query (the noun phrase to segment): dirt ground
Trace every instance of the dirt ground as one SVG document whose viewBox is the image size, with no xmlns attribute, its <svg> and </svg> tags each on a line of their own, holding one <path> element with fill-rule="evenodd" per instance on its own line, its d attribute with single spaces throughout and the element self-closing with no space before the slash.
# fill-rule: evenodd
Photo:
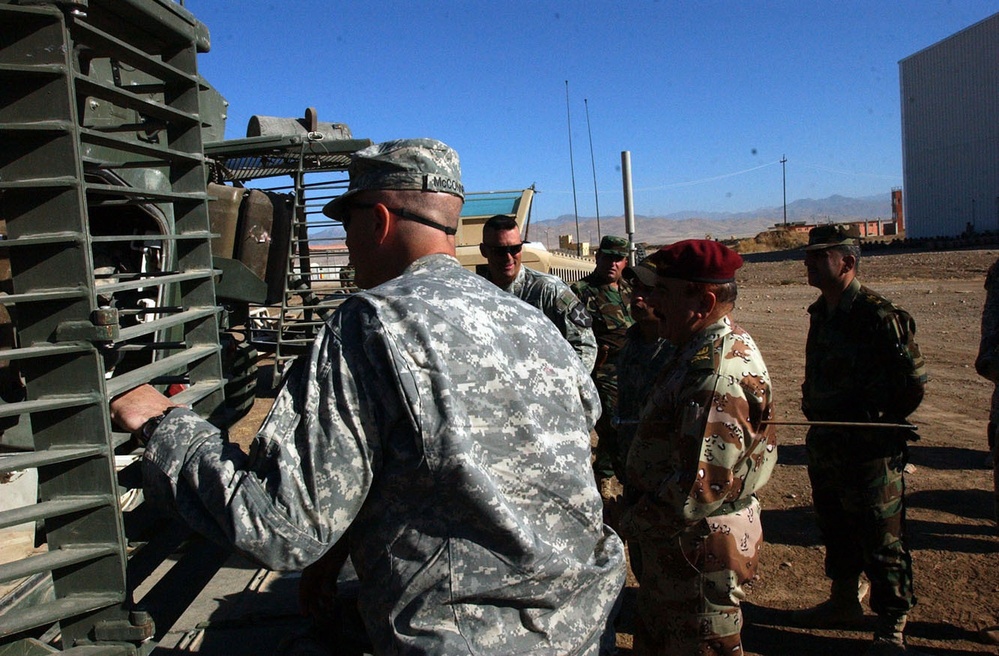
<svg viewBox="0 0 999 656">
<path fill-rule="evenodd" d="M 983 465 L 987 454 L 985 432 L 993 385 L 977 376 L 973 367 L 978 345 L 985 273 L 999 254 L 995 249 L 929 253 L 870 254 L 861 259 L 860 280 L 908 310 L 917 321 L 917 341 L 925 357 L 930 378 L 926 398 L 911 420 L 919 427 L 920 441 L 912 445 L 910 461 L 917 469 L 907 476 L 908 523 L 918 604 L 912 612 L 907 632 L 911 645 L 929 654 L 999 653 L 999 648 L 979 643 L 977 629 L 999 622 L 999 563 L 992 510 L 991 472 Z M 774 477 L 761 494 L 766 545 L 760 579 L 753 584 L 746 610 L 745 648 L 750 655 L 862 653 L 870 633 L 804 631 L 787 627 L 787 611 L 820 602 L 829 591 L 822 573 L 823 552 L 814 521 L 805 464 L 804 427 L 779 428 L 779 458 Z M 807 319 L 806 307 L 818 296 L 805 282 L 800 253 L 790 258 L 761 256 L 740 270 L 740 295 L 735 317 L 756 339 L 766 358 L 774 383 L 779 415 L 788 420 L 803 420 L 799 409 Z"/>
<path fill-rule="evenodd" d="M 911 419 L 919 428 L 920 440 L 911 447 L 912 474 L 907 475 L 908 521 L 918 605 L 911 614 L 907 632 L 911 646 L 926 654 L 955 656 L 999 652 L 999 648 L 981 643 L 976 631 L 999 622 L 999 548 L 993 516 L 991 471 L 986 468 L 986 428 L 992 385 L 977 376 L 972 365 L 977 351 L 985 272 L 999 254 L 995 249 L 921 253 L 880 253 L 865 255 L 860 266 L 860 280 L 908 310 L 917 322 L 917 339 L 926 360 L 930 378 L 926 399 Z M 822 572 L 823 551 L 814 521 L 805 464 L 804 428 L 784 426 L 779 429 L 779 461 L 773 478 L 761 495 L 766 545 L 762 554 L 761 575 L 751 585 L 745 611 L 744 643 L 748 656 L 863 654 L 871 631 L 819 631 L 790 628 L 788 612 L 824 600 L 829 588 Z M 808 306 L 818 293 L 807 285 L 799 253 L 751 255 L 739 273 L 740 294 L 734 317 L 757 341 L 770 368 L 780 420 L 804 420 L 799 409 Z M 271 402 L 261 397 L 252 413 L 232 430 L 232 438 L 245 444 Z M 635 597 L 630 589 L 618 627 L 620 653 L 630 654 L 629 626 Z"/>
</svg>

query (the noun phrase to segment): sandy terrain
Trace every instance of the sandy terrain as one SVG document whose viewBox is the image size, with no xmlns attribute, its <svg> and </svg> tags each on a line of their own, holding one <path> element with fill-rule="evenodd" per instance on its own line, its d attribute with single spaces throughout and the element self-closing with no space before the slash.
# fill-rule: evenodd
<svg viewBox="0 0 999 656">
<path fill-rule="evenodd" d="M 999 652 L 999 648 L 978 642 L 977 629 L 999 622 L 999 543 L 992 518 L 991 473 L 984 467 L 986 422 L 992 385 L 977 376 L 972 365 L 977 351 L 985 272 L 999 250 L 973 250 L 936 253 L 872 254 L 862 259 L 860 279 L 911 312 L 917 323 L 917 337 L 930 371 L 927 398 L 912 419 L 919 427 L 920 441 L 911 448 L 911 461 L 917 469 L 907 477 L 910 536 L 919 604 L 910 616 L 909 643 L 924 653 L 952 656 Z M 822 601 L 829 590 L 822 573 L 823 552 L 814 523 L 805 464 L 803 427 L 780 427 L 779 461 L 774 477 L 762 494 L 766 545 L 759 579 L 753 583 L 746 608 L 745 646 L 749 655 L 776 656 L 787 654 L 837 655 L 863 653 L 871 633 L 791 629 L 786 622 L 788 611 Z M 771 370 L 781 420 L 803 420 L 799 407 L 808 306 L 818 294 L 805 284 L 800 253 L 789 256 L 755 255 L 740 272 L 740 293 L 735 319 L 757 339 Z M 234 439 L 245 442 L 271 402 L 262 397 L 251 415 L 232 430 Z M 621 653 L 629 653 L 630 594 L 619 625 Z"/>
</svg>

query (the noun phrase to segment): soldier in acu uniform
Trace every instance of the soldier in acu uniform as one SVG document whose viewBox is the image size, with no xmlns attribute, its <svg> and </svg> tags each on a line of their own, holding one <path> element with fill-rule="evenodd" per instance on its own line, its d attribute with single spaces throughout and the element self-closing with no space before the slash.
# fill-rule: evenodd
<svg viewBox="0 0 999 656">
<path fill-rule="evenodd" d="M 689 240 L 667 246 L 648 258 L 656 265 L 658 277 L 651 302 L 662 325 L 662 334 L 677 350 L 658 376 L 641 413 L 639 426 L 627 458 L 627 482 L 639 493 L 636 502 L 626 512 L 621 523 L 622 534 L 640 544 L 642 559 L 634 648 L 635 655 L 729 655 L 742 653 L 740 601 L 746 596 L 742 586 L 756 575 L 762 539 L 759 502 L 754 494 L 767 483 L 776 461 L 776 441 L 773 428 L 764 425 L 774 413 L 768 369 L 752 338 L 730 318 L 737 292 L 734 276 L 743 259 L 735 252 L 714 241 Z"/>
<path fill-rule="evenodd" d="M 420 139 L 381 143 L 358 152 L 351 163 L 349 190 L 323 210 L 343 223 L 358 285 L 365 289 L 345 301 L 320 333 L 309 352 L 293 365 L 249 456 L 220 439 L 219 431 L 188 410 L 177 408 L 147 385 L 112 401 L 112 416 L 121 426 L 150 436 L 143 460 L 147 499 L 168 504 L 192 527 L 274 569 L 300 569 L 323 558 L 337 544 L 346 542 L 360 581 L 359 608 L 376 654 L 597 654 L 608 616 L 624 582 L 623 545 L 601 521 L 601 506 L 589 465 L 589 434 L 600 408 L 596 390 L 573 350 L 543 314 L 462 267 L 454 256 L 454 239 L 463 198 L 457 154 L 439 141 Z"/>
<path fill-rule="evenodd" d="M 913 434 L 905 429 L 812 426 L 807 433 L 806 450 L 815 512 L 826 549 L 825 572 L 832 581 L 831 599 L 816 607 L 795 613 L 791 618 L 798 625 L 824 627 L 853 624 L 864 618 L 860 601 L 868 589 L 858 578 L 865 572 L 871 586 L 871 606 L 879 618 L 870 655 L 905 653 L 904 629 L 908 613 L 914 604 L 911 561 L 905 540 L 904 469 L 907 459 L 907 440 Z M 903 423 L 922 401 L 926 379 L 923 360 L 914 339 L 915 325 L 910 315 L 856 280 L 860 255 L 858 231 L 845 226 L 829 225 L 811 229 L 805 259 L 809 284 L 821 290 L 821 297 L 809 307 L 810 325 L 807 341 L 805 375 L 802 387 L 802 409 L 807 420 L 820 422 Z"/>
<path fill-rule="evenodd" d="M 609 235 L 603 237 L 596 253 L 596 267 L 592 273 L 572 284 L 572 290 L 582 302 L 591 316 L 598 349 L 596 363 L 592 375 L 600 397 L 602 413 L 596 427 L 598 439 L 593 466 L 596 479 L 604 496 L 610 496 L 606 483 L 614 476 L 615 470 L 622 467 L 624 463 L 617 463 L 617 432 L 611 421 L 616 411 L 618 390 L 617 373 L 618 354 L 624 343 L 626 330 L 633 324 L 629 309 L 631 285 L 620 277 L 627 263 L 628 251 L 628 239 Z"/>
<path fill-rule="evenodd" d="M 592 328 L 592 320 L 580 301 L 565 282 L 556 277 L 524 267 L 521 262 L 523 245 L 516 221 L 507 215 L 497 215 L 490 218 L 483 226 L 483 241 L 480 245 L 480 253 L 487 259 L 488 279 L 501 288 L 542 311 L 571 345 L 579 356 L 586 370 L 591 371 L 595 363 L 597 348 Z"/>
</svg>

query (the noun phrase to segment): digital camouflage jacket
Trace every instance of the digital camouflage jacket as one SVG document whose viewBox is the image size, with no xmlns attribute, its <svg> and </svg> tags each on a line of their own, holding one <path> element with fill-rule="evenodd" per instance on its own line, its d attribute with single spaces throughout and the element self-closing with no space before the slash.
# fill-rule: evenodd
<svg viewBox="0 0 999 656">
<path fill-rule="evenodd" d="M 579 299 L 565 282 L 554 276 L 535 271 L 521 265 L 519 273 L 512 283 L 503 290 L 511 293 L 527 303 L 541 310 L 557 328 L 577 353 L 587 371 L 592 371 L 596 359 L 597 347 L 592 327 L 592 319 Z"/>
<path fill-rule="evenodd" d="M 359 607 L 377 654 L 594 654 L 611 608 L 624 582 L 623 546 L 619 538 L 602 524 L 600 500 L 589 465 L 589 434 L 599 411 L 594 386 L 570 346 L 551 327 L 547 318 L 443 254 L 417 259 L 400 277 L 345 300 L 307 354 L 293 365 L 248 457 L 221 440 L 217 429 L 188 411 L 172 412 L 156 429 L 144 455 L 147 497 L 169 503 L 192 527 L 274 569 L 299 569 L 317 560 L 349 529 L 351 556 L 361 582 Z"/>
</svg>

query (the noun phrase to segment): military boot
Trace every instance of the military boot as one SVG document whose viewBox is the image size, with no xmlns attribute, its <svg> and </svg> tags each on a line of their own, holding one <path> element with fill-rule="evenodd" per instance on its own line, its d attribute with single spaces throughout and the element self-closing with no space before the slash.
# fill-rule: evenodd
<svg viewBox="0 0 999 656">
<path fill-rule="evenodd" d="M 832 582 L 830 598 L 816 606 L 793 612 L 790 618 L 792 624 L 799 627 L 824 629 L 839 628 L 851 628 L 863 622 L 865 615 L 864 609 L 861 602 L 869 590 L 869 584 L 865 581 L 860 581 L 859 577 L 854 579 L 845 579 Z"/>
<path fill-rule="evenodd" d="M 917 653 L 907 649 L 903 634 L 907 619 L 906 614 L 898 615 L 886 614 L 878 617 L 877 629 L 874 634 L 873 643 L 866 653 L 866 656 L 897 656 L 901 655 L 912 656 Z"/>
</svg>

